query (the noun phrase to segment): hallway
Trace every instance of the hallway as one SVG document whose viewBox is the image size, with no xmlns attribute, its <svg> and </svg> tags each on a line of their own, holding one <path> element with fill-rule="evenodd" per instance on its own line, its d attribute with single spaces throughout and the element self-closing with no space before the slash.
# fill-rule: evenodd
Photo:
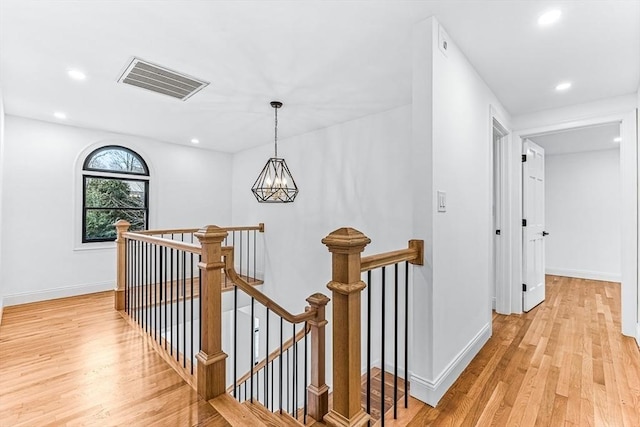
<svg viewBox="0 0 640 427">
<path fill-rule="evenodd" d="M 494 315 L 493 336 L 439 403 L 436 409 L 425 406 L 411 419 L 410 426 L 444 425 L 485 426 L 546 426 L 550 425 L 585 426 L 640 426 L 640 353 L 634 340 L 620 334 L 620 285 L 616 283 L 577 279 L 555 276 L 546 276 L 547 300 L 531 311 L 521 316 Z"/>
</svg>

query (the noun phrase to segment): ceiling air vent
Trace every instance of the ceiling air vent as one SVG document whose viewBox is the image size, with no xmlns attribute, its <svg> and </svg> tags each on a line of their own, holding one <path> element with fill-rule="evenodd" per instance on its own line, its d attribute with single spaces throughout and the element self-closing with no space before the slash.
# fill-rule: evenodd
<svg viewBox="0 0 640 427">
<path fill-rule="evenodd" d="M 118 82 L 136 86 L 154 92 L 185 100 L 209 84 L 209 83 L 175 71 L 147 62 L 135 57 L 119 79 Z"/>
</svg>

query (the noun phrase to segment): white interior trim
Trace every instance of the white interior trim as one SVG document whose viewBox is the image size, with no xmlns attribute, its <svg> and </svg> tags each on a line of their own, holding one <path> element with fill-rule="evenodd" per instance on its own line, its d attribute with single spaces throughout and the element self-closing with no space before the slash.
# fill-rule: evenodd
<svg viewBox="0 0 640 427">
<path fill-rule="evenodd" d="M 434 380 L 429 380 L 421 377 L 410 372 L 410 385 L 411 383 L 410 395 L 434 407 L 458 378 L 464 370 L 478 353 L 490 338 L 492 334 L 492 327 L 491 323 L 487 323 L 467 345 L 445 368 Z"/>
<path fill-rule="evenodd" d="M 554 268 L 546 267 L 545 274 L 568 277 L 600 281 L 615 282 L 621 282 L 621 275 L 619 274 L 603 272 L 580 270 L 576 270 L 559 268 Z"/>
<path fill-rule="evenodd" d="M 512 219 L 509 213 L 511 202 L 511 191 L 512 181 L 509 173 L 509 158 L 511 149 L 511 132 L 504 117 L 499 113 L 495 107 L 490 106 L 491 134 L 489 139 L 493 145 L 493 129 L 496 128 L 503 134 L 501 146 L 501 179 L 501 236 L 500 242 L 502 246 L 499 252 L 502 258 L 499 264 L 502 271 L 495 271 L 496 294 L 492 302 L 492 309 L 501 314 L 509 314 L 513 312 L 511 301 L 512 288 L 510 284 L 510 278 L 512 274 L 512 240 L 510 236 Z M 491 262 L 493 261 L 493 248 L 490 248 Z M 490 188 L 493 188 L 493 177 L 491 175 Z M 494 236 L 493 224 L 491 224 L 491 236 Z M 493 165 L 489 169 L 493 175 Z M 493 146 L 490 150 L 493 154 Z"/>
<path fill-rule="evenodd" d="M 114 281 L 107 281 L 88 284 L 83 284 L 40 291 L 14 294 L 4 296 L 4 302 L 6 306 L 11 306 L 54 299 L 63 298 L 100 292 L 109 291 L 114 289 Z"/>
<path fill-rule="evenodd" d="M 622 334 L 630 336 L 636 336 L 638 315 L 638 161 L 636 127 L 636 115 L 635 111 L 602 116 L 597 116 L 559 123 L 540 127 L 514 131 L 513 135 L 514 149 L 510 158 L 514 197 L 511 204 L 513 261 L 512 288 L 513 296 L 512 303 L 513 312 L 522 313 L 522 238 L 519 221 L 522 217 L 522 178 L 520 154 L 524 137 L 529 135 L 566 130 L 574 128 L 611 123 L 620 123 L 622 141 L 620 145 L 622 214 L 621 283 Z"/>
</svg>

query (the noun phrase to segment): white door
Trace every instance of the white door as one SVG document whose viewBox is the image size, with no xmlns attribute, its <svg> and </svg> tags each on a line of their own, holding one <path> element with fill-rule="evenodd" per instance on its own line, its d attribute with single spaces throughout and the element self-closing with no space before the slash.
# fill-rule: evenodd
<svg viewBox="0 0 640 427">
<path fill-rule="evenodd" d="M 531 141 L 526 139 L 523 145 L 525 156 L 523 160 L 523 268 L 524 275 L 523 294 L 523 311 L 528 311 L 545 300 L 545 263 L 544 236 L 546 235 L 544 217 L 545 206 L 544 189 L 544 149 Z"/>
</svg>

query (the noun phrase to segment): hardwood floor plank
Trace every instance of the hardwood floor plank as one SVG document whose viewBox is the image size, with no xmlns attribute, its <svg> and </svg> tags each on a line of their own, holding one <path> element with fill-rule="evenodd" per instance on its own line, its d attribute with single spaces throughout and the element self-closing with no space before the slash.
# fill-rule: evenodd
<svg viewBox="0 0 640 427">
<path fill-rule="evenodd" d="M 384 418 L 389 425 L 432 426 L 616 426 L 640 426 L 640 352 L 634 340 L 620 335 L 620 285 L 615 283 L 547 276 L 547 300 L 529 313 L 509 316 L 493 315 L 493 336 L 441 400 L 436 409 L 412 399 L 408 410 L 399 409 L 399 419 L 392 422 L 388 411 Z M 194 391 L 112 307 L 111 292 L 6 308 L 0 333 L 0 426 L 82 425 L 205 426 L 214 427 L 232 425 L 209 404 L 199 399 Z M 240 426 L 244 421 L 236 416 L 232 422 Z"/>
<path fill-rule="evenodd" d="M 0 336 L 0 426 L 88 425 L 103 426 L 107 425 L 219 426 L 229 425 L 208 403 L 199 399 L 196 393 L 113 308 L 113 292 L 102 293 L 5 308 Z"/>
<path fill-rule="evenodd" d="M 596 426 L 635 427 L 640 425 L 640 352 L 634 339 L 622 336 L 620 332 L 620 285 L 616 283 L 551 276 L 547 276 L 547 299 L 539 306 L 520 316 L 493 315 L 493 336 L 441 400 L 436 409 L 424 405 L 406 425 L 413 426 L 557 426 Z"/>
</svg>

